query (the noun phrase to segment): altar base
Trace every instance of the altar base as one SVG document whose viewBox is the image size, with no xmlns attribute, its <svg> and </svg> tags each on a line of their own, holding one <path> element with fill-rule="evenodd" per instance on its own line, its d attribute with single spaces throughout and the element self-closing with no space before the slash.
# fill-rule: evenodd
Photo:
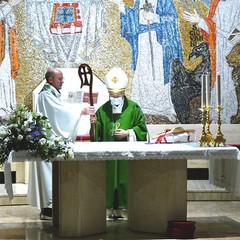
<svg viewBox="0 0 240 240">
<path fill-rule="evenodd" d="M 106 186 L 105 179 L 106 165 L 105 161 L 62 161 L 58 162 L 56 160 L 53 164 L 53 226 L 59 228 L 59 237 L 81 237 L 106 232 Z"/>
<path fill-rule="evenodd" d="M 187 206 L 187 160 L 163 160 L 159 161 L 153 160 L 141 160 L 139 161 L 129 161 L 129 198 L 128 221 L 130 229 L 141 232 L 157 233 L 166 234 L 168 221 L 175 219 L 176 220 L 186 220 Z"/>
</svg>

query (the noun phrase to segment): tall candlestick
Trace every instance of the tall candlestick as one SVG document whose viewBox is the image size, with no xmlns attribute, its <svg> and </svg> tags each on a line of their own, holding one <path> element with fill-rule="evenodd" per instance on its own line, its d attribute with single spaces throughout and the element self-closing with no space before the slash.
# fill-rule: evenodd
<svg viewBox="0 0 240 240">
<path fill-rule="evenodd" d="M 210 107 L 210 95 L 211 97 L 210 90 L 210 75 L 206 75 L 206 106 L 209 107 Z"/>
<path fill-rule="evenodd" d="M 204 108 L 206 105 L 206 79 L 205 75 L 202 75 L 202 79 L 201 92 L 201 108 Z"/>
<path fill-rule="evenodd" d="M 220 75 L 217 75 L 216 84 L 216 88 L 217 94 L 216 92 L 217 98 L 217 107 L 221 107 L 221 86 Z"/>
</svg>

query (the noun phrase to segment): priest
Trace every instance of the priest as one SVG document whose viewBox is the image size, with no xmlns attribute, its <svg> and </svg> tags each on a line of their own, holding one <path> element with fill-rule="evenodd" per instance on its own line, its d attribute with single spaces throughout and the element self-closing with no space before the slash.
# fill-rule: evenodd
<svg viewBox="0 0 240 240">
<path fill-rule="evenodd" d="M 147 129 L 145 121 L 145 117 L 139 105 L 126 97 L 125 92 L 128 82 L 128 78 L 125 72 L 120 67 L 115 67 L 109 71 L 105 78 L 105 83 L 108 89 L 109 95 L 109 100 L 98 109 L 96 113 L 96 141 L 146 141 Z M 128 187 L 127 189 L 128 181 L 128 163 L 126 160 L 122 161 L 107 161 L 106 166 L 107 170 L 106 175 L 106 190 L 107 194 L 106 199 L 106 203 L 107 209 L 111 209 L 113 210 L 108 218 L 117 219 L 121 216 L 120 209 L 127 209 Z M 91 131 L 91 138 L 93 138 L 92 133 L 92 128 Z"/>
<path fill-rule="evenodd" d="M 55 134 L 64 138 L 70 139 L 75 141 L 79 126 L 81 115 L 94 115 L 95 113 L 94 106 L 89 106 L 82 108 L 75 112 L 70 110 L 61 100 L 61 95 L 60 91 L 64 82 L 62 73 L 60 69 L 54 68 L 49 68 L 45 75 L 46 82 L 38 96 L 37 107 L 37 112 L 41 113 L 48 118 L 52 128 Z M 51 209 L 52 201 L 52 162 L 36 161 L 30 163 L 29 179 L 28 198 L 29 205 L 41 208 L 40 219 L 50 219 L 52 216 L 52 207 Z"/>
</svg>

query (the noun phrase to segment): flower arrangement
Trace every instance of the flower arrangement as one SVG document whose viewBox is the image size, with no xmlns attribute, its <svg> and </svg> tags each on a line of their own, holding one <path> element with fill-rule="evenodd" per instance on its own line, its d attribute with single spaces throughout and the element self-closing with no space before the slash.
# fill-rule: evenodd
<svg viewBox="0 0 240 240">
<path fill-rule="evenodd" d="M 10 153 L 13 149 L 15 151 L 26 150 L 30 156 L 36 157 L 40 157 L 42 160 L 49 161 L 53 160 L 54 158 L 69 159 L 73 158 L 74 155 L 71 143 L 73 143 L 68 139 L 64 139 L 55 135 L 53 131 L 49 122 L 48 118 L 44 116 L 40 113 L 32 112 L 28 111 L 24 105 L 18 105 L 14 111 L 10 112 L 6 117 L 5 122 L 0 128 L 0 166 L 7 160 Z"/>
</svg>

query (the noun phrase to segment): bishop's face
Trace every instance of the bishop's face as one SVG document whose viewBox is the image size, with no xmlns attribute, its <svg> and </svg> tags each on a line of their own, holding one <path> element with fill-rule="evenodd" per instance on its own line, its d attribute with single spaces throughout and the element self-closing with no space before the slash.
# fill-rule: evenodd
<svg viewBox="0 0 240 240">
<path fill-rule="evenodd" d="M 109 95 L 111 99 L 112 96 L 112 98 L 116 98 L 123 97 L 125 95 L 125 91 L 109 91 Z"/>
<path fill-rule="evenodd" d="M 123 98 L 125 94 L 125 91 L 116 91 L 118 92 L 113 91 L 109 91 L 109 98 L 112 105 L 113 106 L 117 107 L 118 106 L 123 106 L 124 98 Z"/>
</svg>

